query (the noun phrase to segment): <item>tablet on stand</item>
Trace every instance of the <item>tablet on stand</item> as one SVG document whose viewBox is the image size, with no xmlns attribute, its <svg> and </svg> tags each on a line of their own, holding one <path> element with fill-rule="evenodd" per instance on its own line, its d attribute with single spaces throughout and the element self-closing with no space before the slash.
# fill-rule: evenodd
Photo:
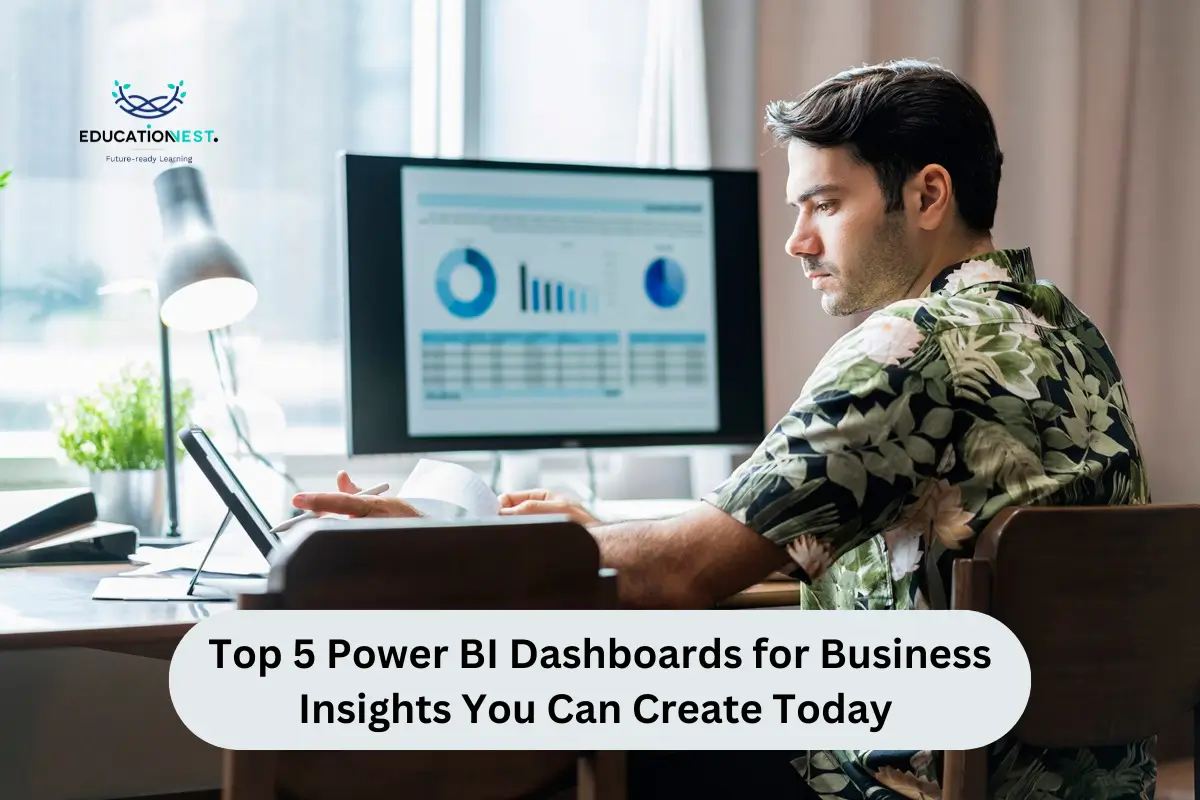
<svg viewBox="0 0 1200 800">
<path fill-rule="evenodd" d="M 271 525 L 204 430 L 194 425 L 183 430 L 179 436 L 186 450 L 223 502 L 227 510 L 219 527 L 199 564 L 189 579 L 167 576 L 121 576 L 102 579 L 93 594 L 93 599 L 141 600 L 226 601 L 234 600 L 238 591 L 265 585 L 265 578 L 234 578 L 209 580 L 202 584 L 199 579 L 214 548 L 231 521 L 236 519 L 264 558 L 268 558 L 280 542 Z"/>
</svg>

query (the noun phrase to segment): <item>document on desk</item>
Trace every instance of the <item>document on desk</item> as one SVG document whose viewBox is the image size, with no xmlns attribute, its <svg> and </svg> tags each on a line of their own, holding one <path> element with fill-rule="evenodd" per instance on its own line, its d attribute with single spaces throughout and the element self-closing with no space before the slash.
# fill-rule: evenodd
<svg viewBox="0 0 1200 800">
<path fill-rule="evenodd" d="M 397 496 L 427 515 L 437 518 L 482 518 L 498 516 L 500 509 L 500 502 L 498 497 L 476 472 L 465 466 L 431 459 L 421 459 L 398 492 Z"/>
<path fill-rule="evenodd" d="M 235 520 L 217 542 L 204 565 L 206 573 L 242 576 L 266 576 L 269 564 Z M 186 545 L 167 548 L 140 547 L 130 561 L 142 565 L 121 575 L 128 576 L 158 575 L 174 570 L 184 569 L 193 570 L 199 567 L 213 539 L 209 537 Z"/>
</svg>

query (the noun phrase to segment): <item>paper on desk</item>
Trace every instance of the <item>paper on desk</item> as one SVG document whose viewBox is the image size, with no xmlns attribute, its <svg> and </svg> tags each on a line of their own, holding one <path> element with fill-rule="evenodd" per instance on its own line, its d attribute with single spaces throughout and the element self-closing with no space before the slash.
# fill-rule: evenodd
<svg viewBox="0 0 1200 800">
<path fill-rule="evenodd" d="M 204 565 L 206 572 L 248 576 L 265 576 L 269 569 L 268 563 L 247 535 L 235 521 L 229 527 L 217 542 Z M 124 576 L 155 575 L 177 569 L 195 569 L 199 566 L 213 539 L 208 538 L 177 547 L 165 548 L 140 547 L 130 561 L 141 564 L 139 568 L 121 574 Z"/>
<path fill-rule="evenodd" d="M 461 465 L 429 459 L 421 459 L 396 495 L 429 516 L 440 518 L 479 518 L 499 515 L 500 499 L 474 471 Z"/>
</svg>

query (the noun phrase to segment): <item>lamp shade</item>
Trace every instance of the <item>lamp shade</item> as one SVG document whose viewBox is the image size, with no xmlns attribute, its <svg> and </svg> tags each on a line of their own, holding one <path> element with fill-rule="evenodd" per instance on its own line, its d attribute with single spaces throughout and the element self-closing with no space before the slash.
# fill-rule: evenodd
<svg viewBox="0 0 1200 800">
<path fill-rule="evenodd" d="M 236 253 L 215 231 L 201 174 L 194 167 L 182 166 L 162 171 L 154 181 L 164 238 L 164 255 L 158 275 L 161 321 L 168 327 L 188 331 L 207 331 L 228 326 L 244 318 L 257 305 L 257 290 Z"/>
</svg>

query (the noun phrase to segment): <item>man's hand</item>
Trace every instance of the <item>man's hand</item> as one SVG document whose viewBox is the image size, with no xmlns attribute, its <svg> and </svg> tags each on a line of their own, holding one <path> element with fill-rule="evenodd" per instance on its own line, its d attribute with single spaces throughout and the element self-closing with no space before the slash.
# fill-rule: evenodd
<svg viewBox="0 0 1200 800">
<path fill-rule="evenodd" d="M 297 508 L 320 514 L 339 514 L 355 517 L 415 517 L 422 516 L 418 510 L 401 499 L 368 495 L 355 496 L 361 489 L 353 483 L 345 471 L 340 471 L 337 476 L 338 492 L 298 493 L 293 498 L 293 505 Z"/>
<path fill-rule="evenodd" d="M 555 514 L 564 515 L 588 528 L 602 523 L 583 508 L 583 507 L 564 496 L 551 493 L 544 489 L 523 491 L 500 495 L 500 515 Z"/>
</svg>

